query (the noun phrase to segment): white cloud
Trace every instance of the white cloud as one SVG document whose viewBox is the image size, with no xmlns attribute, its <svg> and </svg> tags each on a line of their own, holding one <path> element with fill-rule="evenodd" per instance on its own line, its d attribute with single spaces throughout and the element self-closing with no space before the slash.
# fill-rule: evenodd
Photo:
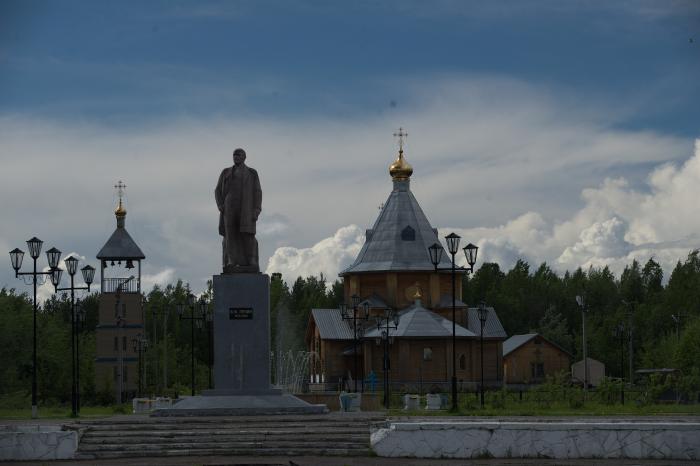
<svg viewBox="0 0 700 466">
<path fill-rule="evenodd" d="M 687 157 L 693 141 L 648 131 L 619 130 L 634 107 L 574 97 L 569 92 L 491 76 L 430 76 L 425 78 L 374 83 L 401 102 L 400 107 L 352 119 L 336 115 L 298 116 L 288 119 L 221 117 L 167 120 L 130 127 L 107 127 L 80 121 L 49 121 L 14 115 L 0 115 L 0 212 L 4 220 L 0 241 L 13 247 L 33 235 L 62 250 L 77 250 L 95 267 L 95 255 L 115 228 L 113 184 L 121 178 L 127 185 L 127 229 L 145 253 L 144 273 L 156 275 L 166 270 L 191 283 L 194 291 L 204 289 L 207 277 L 220 272 L 221 245 L 213 189 L 221 169 L 231 163 L 232 148 L 246 147 L 249 164 L 259 170 L 263 191 L 263 211 L 259 221 L 260 264 L 279 261 L 278 247 L 304 248 L 323 243 L 325 237 L 343 225 L 371 225 L 378 206 L 392 190 L 387 170 L 397 151 L 391 133 L 401 125 L 409 130 L 405 156 L 414 167 L 412 188 L 433 225 L 451 225 L 484 242 L 483 254 L 506 262 L 525 252 L 533 261 L 554 260 L 579 241 L 582 230 L 616 217 L 627 225 L 623 241 L 636 245 L 671 240 L 698 230 L 700 219 L 692 210 L 692 178 L 687 177 L 698 161 L 677 169 L 673 163 Z M 280 266 L 305 273 L 329 272 L 323 260 L 309 261 L 292 248 Z M 637 175 L 649 166 L 664 164 L 647 183 Z M 0 284 L 15 283 L 9 266 L 0 269 Z M 597 188 L 585 189 L 599 184 L 604 175 L 611 179 Z"/>
<path fill-rule="evenodd" d="M 569 218 L 548 223 L 540 213 L 528 212 L 500 226 L 485 228 L 439 228 L 439 235 L 443 237 L 453 231 L 463 237 L 462 242 L 474 242 L 480 246 L 478 263 L 497 262 L 504 269 L 509 269 L 520 257 L 535 266 L 545 261 L 560 272 L 581 268 L 609 266 L 617 275 L 635 259 L 643 263 L 652 257 L 664 267 L 667 278 L 677 261 L 684 260 L 690 250 L 700 247 L 700 220 L 695 213 L 700 195 L 700 140 L 697 140 L 694 155 L 679 167 L 665 164 L 649 173 L 646 191 L 634 189 L 623 179 L 606 179 L 596 188 L 585 188 L 582 193 L 585 204 Z M 271 260 L 268 270 L 284 271 L 285 277 L 293 277 L 321 272 L 332 278 L 339 268 L 336 248 L 332 240 L 350 229 L 356 233 L 355 242 L 348 243 L 352 247 L 344 249 L 343 266 L 355 257 L 349 252 L 361 248 L 363 239 L 360 228 L 353 225 L 339 229 L 335 236 L 322 241 L 310 249 L 279 248 Z M 459 257 L 460 264 L 465 264 L 465 258 Z"/>
<path fill-rule="evenodd" d="M 156 285 L 162 288 L 173 282 L 175 278 L 175 270 L 171 268 L 167 268 L 154 274 L 143 274 L 141 278 L 142 278 L 142 289 L 145 293 L 149 291 Z"/>
<path fill-rule="evenodd" d="M 354 224 L 338 229 L 333 236 L 322 240 L 309 248 L 282 247 L 277 249 L 268 262 L 266 273 L 281 273 L 285 282 L 292 284 L 298 276 L 305 277 L 322 273 L 328 280 L 329 286 L 337 277 L 339 272 L 351 264 L 359 252 L 364 241 L 364 231 Z"/>
</svg>

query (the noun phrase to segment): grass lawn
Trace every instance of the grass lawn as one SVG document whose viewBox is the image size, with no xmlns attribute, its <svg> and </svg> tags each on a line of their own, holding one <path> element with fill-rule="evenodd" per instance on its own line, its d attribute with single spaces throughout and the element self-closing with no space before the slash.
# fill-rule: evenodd
<svg viewBox="0 0 700 466">
<path fill-rule="evenodd" d="M 129 405 L 122 405 L 125 407 L 115 406 L 82 406 L 79 418 L 83 419 L 108 417 L 117 414 L 125 414 L 131 412 Z M 39 406 L 39 419 L 53 419 L 58 420 L 60 419 L 71 420 L 71 410 L 70 406 Z M 31 419 L 31 407 L 23 408 L 14 408 L 0 407 L 0 421 L 5 420 L 18 420 Z"/>
<path fill-rule="evenodd" d="M 498 417 L 521 416 L 615 416 L 619 415 L 632 416 L 677 415 L 683 415 L 700 416 L 700 404 L 685 405 L 673 404 L 659 404 L 644 406 L 637 406 L 633 404 L 617 405 L 607 405 L 589 401 L 579 408 L 573 408 L 563 404 L 556 404 L 544 407 L 534 403 L 525 402 L 519 405 L 508 405 L 503 408 L 496 408 L 486 405 L 483 410 L 477 406 L 473 407 L 460 406 L 460 410 L 457 414 L 447 410 L 433 411 L 421 410 L 409 411 L 393 408 L 387 413 L 392 416 L 443 416 L 447 415 L 462 416 L 491 416 Z"/>
</svg>

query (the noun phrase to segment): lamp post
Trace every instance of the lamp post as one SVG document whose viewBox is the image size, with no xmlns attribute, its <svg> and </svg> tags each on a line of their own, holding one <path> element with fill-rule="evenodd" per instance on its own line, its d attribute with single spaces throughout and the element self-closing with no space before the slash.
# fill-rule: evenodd
<svg viewBox="0 0 700 466">
<path fill-rule="evenodd" d="M 143 377 L 142 375 L 144 370 L 143 359 L 143 353 L 147 350 L 148 346 L 148 341 L 140 332 L 136 337 L 132 339 L 132 343 L 134 352 L 137 352 L 138 358 L 138 397 L 141 397 L 143 392 Z"/>
<path fill-rule="evenodd" d="M 76 388 L 76 404 L 78 415 L 80 412 L 81 405 L 80 398 L 80 343 L 80 333 L 84 327 L 86 319 L 86 312 L 80 299 L 76 299 L 76 340 L 75 338 L 76 345 L 76 381 L 77 379 Z"/>
<path fill-rule="evenodd" d="M 584 367 L 584 395 L 587 395 L 588 387 L 588 372 L 587 349 L 586 341 L 585 320 L 585 315 L 588 310 L 586 305 L 584 295 L 577 295 L 575 299 L 581 310 L 582 320 L 582 347 Z"/>
<path fill-rule="evenodd" d="M 54 270 L 51 276 L 51 281 L 54 286 L 55 292 L 64 291 L 70 291 L 71 303 L 71 349 L 72 371 L 72 388 L 71 392 L 72 406 L 72 416 L 76 417 L 79 411 L 78 402 L 79 382 L 76 378 L 76 365 L 77 361 L 76 340 L 77 336 L 76 332 L 75 291 L 80 290 L 85 290 L 90 291 L 90 286 L 94 278 L 95 268 L 89 265 L 87 265 L 81 269 L 82 276 L 86 286 L 77 287 L 74 282 L 75 274 L 77 273 L 79 260 L 72 255 L 64 260 L 65 265 L 70 278 L 70 286 L 66 287 L 59 287 L 63 270 L 57 267 Z"/>
<path fill-rule="evenodd" d="M 190 317 L 184 316 L 185 303 L 179 303 L 177 307 L 180 320 L 189 320 L 191 324 L 191 395 L 195 396 L 195 368 L 194 345 L 194 329 L 196 325 L 200 330 L 204 322 L 210 322 L 212 318 L 207 301 L 203 297 L 197 302 L 195 295 L 188 291 L 187 298 L 187 306 L 190 310 Z M 209 385 L 211 388 L 211 350 L 209 353 Z M 197 305 L 199 308 L 199 312 L 197 312 Z"/>
<path fill-rule="evenodd" d="M 354 391 L 357 392 L 358 364 L 358 345 L 359 341 L 362 337 L 364 330 L 360 322 L 369 320 L 369 306 L 366 302 L 360 307 L 360 297 L 357 295 L 352 295 L 351 299 L 352 311 L 352 315 L 349 314 L 346 303 L 340 305 L 342 319 L 345 320 L 352 321 L 354 346 L 354 368 L 355 372 L 354 381 Z"/>
<path fill-rule="evenodd" d="M 628 324 L 628 352 L 629 374 L 629 383 L 632 384 L 634 383 L 633 370 L 633 317 L 636 301 L 628 302 L 623 300 L 623 304 L 625 304 L 628 308 L 627 312 Z"/>
<path fill-rule="evenodd" d="M 380 337 L 383 343 L 383 357 L 384 401 L 385 408 L 389 410 L 390 402 L 390 386 L 389 381 L 390 369 L 389 346 L 391 337 L 390 336 L 390 329 L 397 329 L 399 322 L 399 316 L 395 311 L 387 309 L 383 316 L 375 316 L 378 330 L 380 333 Z"/>
<path fill-rule="evenodd" d="M 484 327 L 488 317 L 489 312 L 484 301 L 481 301 L 478 310 L 478 317 L 480 321 L 480 367 L 481 371 L 480 394 L 480 398 L 481 408 L 483 409 L 485 404 L 484 397 L 484 366 L 483 349 L 483 345 Z"/>
<path fill-rule="evenodd" d="M 439 268 L 443 252 L 443 248 L 441 244 L 435 243 L 428 248 L 431 261 L 436 272 L 443 270 L 447 270 L 451 271 L 452 290 L 452 377 L 451 381 L 452 391 L 452 411 L 458 411 L 457 387 L 456 366 L 456 276 L 457 269 L 466 273 L 473 273 L 473 267 L 476 262 L 478 247 L 470 243 L 463 249 L 469 268 L 460 267 L 456 267 L 455 260 L 455 256 L 458 250 L 461 237 L 457 235 L 453 232 L 445 237 L 451 257 L 451 268 Z"/>
<path fill-rule="evenodd" d="M 680 332 L 682 323 L 682 319 L 687 316 L 681 312 L 681 313 L 676 314 L 672 314 L 671 316 L 675 324 L 676 328 L 677 340 L 680 341 Z"/>
<path fill-rule="evenodd" d="M 43 284 L 46 280 L 47 276 L 52 275 L 54 270 L 57 268 L 61 253 L 58 249 L 54 248 L 49 249 L 46 253 L 49 266 L 51 270 L 47 272 L 37 272 L 37 259 L 40 255 L 43 242 L 34 236 L 26 242 L 31 256 L 33 260 L 33 272 L 19 272 L 22 264 L 24 252 L 17 248 L 9 252 L 12 266 L 15 272 L 15 277 L 31 276 L 33 287 L 33 344 L 32 367 L 32 418 L 38 418 L 37 393 L 37 288 L 37 283 Z"/>
<path fill-rule="evenodd" d="M 625 331 L 625 327 L 622 322 L 614 327 L 613 332 L 613 337 L 619 338 L 620 346 L 620 371 L 622 384 L 620 398 L 621 396 L 621 402 L 624 406 L 624 355 Z"/>
<path fill-rule="evenodd" d="M 172 303 L 171 299 L 166 298 L 165 301 L 160 301 L 159 306 L 151 299 L 150 306 L 153 330 L 152 331 L 152 345 L 154 349 L 154 372 L 156 381 L 155 386 L 156 391 L 159 391 L 158 383 L 157 379 L 159 370 L 159 354 L 157 345 L 158 341 L 157 332 L 157 318 L 162 316 L 163 326 L 162 338 L 163 356 L 163 362 L 162 366 L 163 372 L 162 387 L 164 391 L 168 389 L 168 342 L 167 323 L 172 307 Z M 144 296 L 144 305 L 149 304 L 148 300 Z"/>
<path fill-rule="evenodd" d="M 203 318 L 200 323 L 206 325 L 207 332 L 208 354 L 208 388 L 213 389 L 212 377 L 213 355 L 212 326 L 213 328 L 213 313 L 209 302 L 202 296 L 199 301 L 200 313 Z"/>
<path fill-rule="evenodd" d="M 194 331 L 195 323 L 194 321 L 198 319 L 194 314 L 194 306 L 196 297 L 188 291 L 186 299 L 186 303 L 178 303 L 177 308 L 180 320 L 189 320 L 191 325 L 191 395 L 195 396 L 195 387 L 194 364 Z M 190 309 L 190 317 L 184 317 L 184 310 L 186 306 Z"/>
</svg>

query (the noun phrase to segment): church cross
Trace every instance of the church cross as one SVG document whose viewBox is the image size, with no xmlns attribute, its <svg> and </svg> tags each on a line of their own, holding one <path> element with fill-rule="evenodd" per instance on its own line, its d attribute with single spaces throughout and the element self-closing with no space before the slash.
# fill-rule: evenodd
<svg viewBox="0 0 700 466">
<path fill-rule="evenodd" d="M 119 205 L 121 208 L 125 189 L 127 187 L 120 179 L 117 184 L 113 186 L 117 191 L 117 192 L 119 199 Z"/>
<path fill-rule="evenodd" d="M 393 134 L 394 137 L 398 137 L 399 143 L 399 147 L 400 151 L 403 151 L 403 146 L 404 140 L 408 135 L 408 133 L 404 131 L 402 127 L 400 127 L 398 131 Z"/>
<path fill-rule="evenodd" d="M 120 180 L 118 182 L 114 187 L 117 191 L 120 201 L 120 203 L 122 199 L 124 194 L 124 188 L 128 187 Z"/>
</svg>

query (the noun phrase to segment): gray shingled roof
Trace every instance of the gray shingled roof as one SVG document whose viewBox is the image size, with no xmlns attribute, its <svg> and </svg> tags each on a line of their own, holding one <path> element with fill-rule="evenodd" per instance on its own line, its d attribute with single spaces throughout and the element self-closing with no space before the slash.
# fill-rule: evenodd
<svg viewBox="0 0 700 466">
<path fill-rule="evenodd" d="M 503 356 L 505 356 L 528 342 L 534 338 L 538 336 L 542 339 L 563 352 L 571 356 L 570 352 L 556 343 L 548 339 L 537 333 L 529 333 L 531 334 L 515 335 L 509 338 L 503 342 Z"/>
<path fill-rule="evenodd" d="M 440 298 L 439 303 L 433 308 L 440 309 L 452 309 L 452 294 L 443 294 Z M 461 309 L 467 308 L 467 305 L 462 301 L 459 298 L 455 297 L 455 307 L 458 308 L 463 308 Z"/>
<path fill-rule="evenodd" d="M 145 259 L 145 255 L 128 233 L 124 227 L 118 227 L 117 228 L 99 252 L 96 257 L 101 260 Z"/>
<path fill-rule="evenodd" d="M 312 309 L 312 316 L 322 339 L 339 340 L 353 340 L 353 335 L 352 329 L 347 321 L 343 320 L 339 309 Z"/>
<path fill-rule="evenodd" d="M 535 337 L 538 333 L 529 333 L 531 334 L 514 335 L 503 342 L 503 356 L 505 356 L 526 343 Z"/>
<path fill-rule="evenodd" d="M 452 321 L 448 320 L 437 314 L 423 307 L 419 302 L 399 313 L 399 323 L 397 329 L 390 329 L 389 333 L 391 337 L 422 338 L 437 338 L 448 337 L 452 335 Z M 457 337 L 476 337 L 474 333 L 457 324 L 455 327 L 455 333 Z M 380 331 L 375 327 L 365 333 L 365 338 L 376 338 L 380 337 Z"/>
<path fill-rule="evenodd" d="M 507 335 L 493 307 L 487 307 L 488 312 L 487 319 L 484 326 L 484 338 L 499 338 L 506 339 Z M 478 308 L 468 308 L 468 328 L 478 336 L 481 334 L 481 323 L 478 316 Z"/>
<path fill-rule="evenodd" d="M 374 308 L 375 309 L 387 309 L 390 307 L 386 303 L 380 296 L 375 293 L 373 293 L 370 297 L 364 300 L 360 304 L 361 307 L 365 303 L 367 303 L 370 309 Z"/>
<path fill-rule="evenodd" d="M 410 180 L 404 181 L 394 181 L 394 187 L 371 230 L 367 230 L 365 242 L 354 263 L 339 274 L 343 276 L 349 273 L 364 272 L 399 271 L 423 271 L 434 270 L 427 248 L 438 241 L 437 230 L 432 227 L 410 189 Z M 440 267 L 449 267 L 448 252 L 444 250 Z"/>
</svg>

